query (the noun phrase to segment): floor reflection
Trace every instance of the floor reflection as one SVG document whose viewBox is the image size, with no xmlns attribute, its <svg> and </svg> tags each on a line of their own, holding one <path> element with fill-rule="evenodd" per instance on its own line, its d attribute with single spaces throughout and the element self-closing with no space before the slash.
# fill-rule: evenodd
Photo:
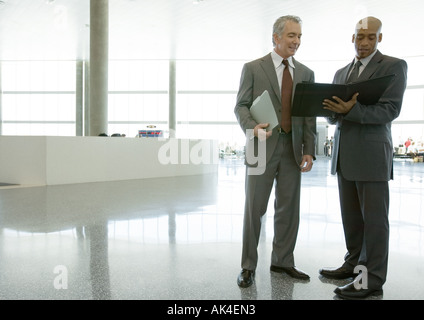
<svg viewBox="0 0 424 320">
<path fill-rule="evenodd" d="M 297 266 L 311 275 L 311 279 L 308 283 L 294 281 L 286 276 L 269 272 L 270 254 L 273 231 L 273 195 L 270 199 L 269 209 L 264 221 L 259 248 L 260 258 L 254 286 L 246 289 L 237 288 L 236 278 L 240 268 L 241 234 L 243 214 L 245 168 L 241 159 L 223 159 L 217 174 L 194 176 L 25 188 L 2 186 L 0 192 L 0 299 L 237 299 L 270 299 L 274 300 L 299 299 L 334 299 L 333 289 L 340 284 L 321 280 L 318 273 L 319 268 L 339 265 L 345 252 L 339 208 L 336 177 L 329 175 L 329 159 L 322 157 L 315 162 L 313 171 L 302 176 L 301 221 L 295 256 Z M 390 222 L 391 228 L 389 274 L 383 299 L 424 299 L 424 292 L 415 284 L 424 272 L 423 229 L 423 186 L 424 164 L 404 161 L 395 161 L 395 179 L 390 182 L 391 194 Z M 55 286 L 60 276 L 60 281 L 67 281 L 66 289 Z M 63 273 L 55 272 L 56 266 L 64 266 Z"/>
</svg>

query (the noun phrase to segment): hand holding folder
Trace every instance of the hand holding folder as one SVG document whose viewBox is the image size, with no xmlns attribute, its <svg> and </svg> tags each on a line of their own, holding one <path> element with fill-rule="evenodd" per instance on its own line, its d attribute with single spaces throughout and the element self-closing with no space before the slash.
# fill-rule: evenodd
<svg viewBox="0 0 424 320">
<path fill-rule="evenodd" d="M 267 123 L 270 125 L 266 129 L 266 131 L 270 131 L 278 125 L 279 123 L 275 110 L 267 90 L 266 90 L 259 96 L 254 100 L 250 110 L 251 115 L 258 124 L 263 123 Z"/>
<path fill-rule="evenodd" d="M 327 117 L 333 115 L 335 112 L 324 109 L 322 103 L 324 99 L 332 99 L 333 95 L 340 98 L 344 101 L 350 100 L 355 93 L 359 93 L 357 100 L 362 104 L 367 105 L 376 104 L 395 76 L 394 74 L 389 75 L 364 81 L 347 84 L 304 83 L 298 83 L 295 89 L 295 94 L 293 102 L 292 115 L 294 116 L 309 117 Z"/>
</svg>

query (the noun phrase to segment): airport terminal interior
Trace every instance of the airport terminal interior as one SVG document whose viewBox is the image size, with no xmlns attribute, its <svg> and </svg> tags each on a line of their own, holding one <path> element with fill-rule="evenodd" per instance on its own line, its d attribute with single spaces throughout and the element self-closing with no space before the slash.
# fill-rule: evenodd
<svg viewBox="0 0 424 320">
<path fill-rule="evenodd" d="M 353 60 L 352 35 L 356 21 L 366 16 L 376 16 L 383 21 L 383 40 L 378 47 L 382 53 L 404 59 L 408 65 L 408 78 L 401 113 L 392 123 L 394 179 L 390 181 L 390 245 L 388 274 L 383 295 L 368 300 L 424 300 L 424 289 L 421 284 L 424 273 L 424 83 L 424 46 L 416 37 L 424 27 L 422 0 L 383 0 L 265 0 L 154 0 L 5 0 L 0 2 L 0 300 L 338 300 L 333 289 L 350 281 L 321 278 L 319 268 L 341 266 L 346 250 L 338 196 L 337 177 L 330 174 L 333 128 L 324 118 L 317 118 L 317 156 L 311 172 L 302 174 L 299 233 L 294 254 L 296 267 L 308 274 L 311 280 L 296 280 L 284 274 L 269 271 L 273 236 L 274 196 L 272 192 L 262 224 L 255 283 L 247 288 L 240 288 L 235 280 L 240 272 L 245 182 L 244 146 L 246 138 L 233 114 L 243 65 L 272 51 L 272 24 L 279 17 L 288 13 L 302 18 L 302 43 L 294 57 L 315 71 L 315 82 L 331 83 L 335 72 Z M 156 152 L 173 139 L 180 142 L 175 169 L 161 160 L 173 161 L 171 152 Z M 204 143 L 213 148 L 208 163 L 193 148 L 205 154 Z M 40 149 L 31 142 L 38 141 Z"/>
</svg>

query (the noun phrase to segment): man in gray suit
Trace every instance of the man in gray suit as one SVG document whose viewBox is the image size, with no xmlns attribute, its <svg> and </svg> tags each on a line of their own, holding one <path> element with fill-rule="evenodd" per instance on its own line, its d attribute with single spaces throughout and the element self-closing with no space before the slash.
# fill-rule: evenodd
<svg viewBox="0 0 424 320">
<path fill-rule="evenodd" d="M 295 16 L 283 16 L 274 23 L 273 38 L 274 50 L 262 58 L 246 63 L 243 67 L 235 111 L 239 123 L 246 136 L 246 173 L 245 182 L 246 190 L 243 230 L 243 243 L 241 264 L 242 270 L 237 279 L 239 287 L 248 287 L 253 283 L 258 257 L 257 249 L 261 231 L 261 218 L 266 212 L 270 194 L 275 181 L 275 197 L 274 234 L 271 264 L 271 271 L 285 273 L 297 279 L 309 279 L 308 275 L 295 267 L 293 253 L 298 232 L 301 178 L 301 172 L 310 171 L 315 157 L 316 131 L 316 118 L 291 117 L 291 113 L 283 117 L 286 111 L 290 112 L 294 89 L 296 84 L 303 81 L 314 82 L 314 72 L 293 58 L 301 42 L 301 19 Z M 253 101 L 266 90 L 268 91 L 276 113 L 281 124 L 266 132 L 267 123 L 257 123 L 249 111 Z M 256 163 L 252 158 L 256 151 Z M 285 100 L 289 106 L 284 108 Z M 289 93 L 285 92 L 289 87 Z"/>
<path fill-rule="evenodd" d="M 344 264 L 337 269 L 325 268 L 320 270 L 321 276 L 339 279 L 354 277 L 360 269 L 361 274 L 352 282 L 345 286 L 336 288 L 335 293 L 342 298 L 365 298 L 369 296 L 382 294 L 382 287 L 386 280 L 388 260 L 389 234 L 388 212 L 389 208 L 389 190 L 388 181 L 393 178 L 393 148 L 391 132 L 391 122 L 399 116 L 407 80 L 407 63 L 403 60 L 384 55 L 376 47 L 382 39 L 382 22 L 375 17 L 367 17 L 358 22 L 352 39 L 356 52 L 355 59 L 348 65 L 336 72 L 333 83 L 341 84 L 371 79 L 395 73 L 394 79 L 375 105 L 364 105 L 357 101 L 358 94 L 353 95 L 350 101 L 343 101 L 337 97 L 333 100 L 324 100 L 324 108 L 335 112 L 333 117 L 326 118 L 330 124 L 336 124 L 334 150 L 332 158 L 331 173 L 337 172 L 341 212 L 347 250 Z"/>
</svg>

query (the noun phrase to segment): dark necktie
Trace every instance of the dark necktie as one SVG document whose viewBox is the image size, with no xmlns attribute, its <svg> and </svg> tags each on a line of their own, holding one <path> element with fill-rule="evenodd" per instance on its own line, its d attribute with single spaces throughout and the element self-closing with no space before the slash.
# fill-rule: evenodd
<svg viewBox="0 0 424 320">
<path fill-rule="evenodd" d="M 291 130 L 291 102 L 293 83 L 291 75 L 289 69 L 288 62 L 285 58 L 282 63 L 285 65 L 284 71 L 283 72 L 281 97 L 282 103 L 282 111 L 281 126 L 283 130 L 288 134 Z"/>
<path fill-rule="evenodd" d="M 347 81 L 347 83 L 350 83 L 356 81 L 359 76 L 359 69 L 362 64 L 359 60 L 355 63 L 355 65 Z"/>
</svg>

